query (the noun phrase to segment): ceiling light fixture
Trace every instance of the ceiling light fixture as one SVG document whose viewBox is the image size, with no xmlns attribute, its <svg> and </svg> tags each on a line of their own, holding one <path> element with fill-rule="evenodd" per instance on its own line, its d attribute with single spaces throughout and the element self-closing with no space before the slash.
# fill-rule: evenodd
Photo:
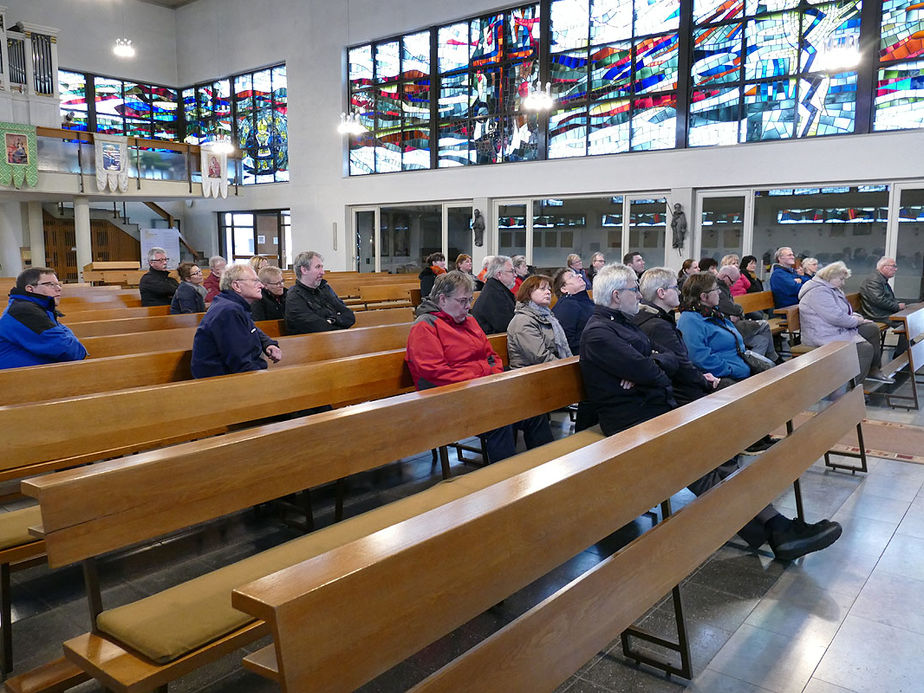
<svg viewBox="0 0 924 693">
<path fill-rule="evenodd" d="M 542 88 L 541 83 L 537 81 L 532 88 L 523 101 L 523 107 L 528 110 L 537 111 L 547 111 L 552 109 L 555 104 L 555 100 L 551 93 L 551 82 L 546 82 L 544 89 Z"/>
<path fill-rule="evenodd" d="M 340 123 L 337 130 L 341 135 L 358 136 L 367 132 L 367 130 L 360 121 L 360 115 L 358 112 L 340 113 Z"/>
<path fill-rule="evenodd" d="M 121 37 L 116 39 L 113 49 L 113 54 L 121 58 L 130 58 L 135 56 L 135 50 L 133 46 L 132 39 Z"/>
</svg>

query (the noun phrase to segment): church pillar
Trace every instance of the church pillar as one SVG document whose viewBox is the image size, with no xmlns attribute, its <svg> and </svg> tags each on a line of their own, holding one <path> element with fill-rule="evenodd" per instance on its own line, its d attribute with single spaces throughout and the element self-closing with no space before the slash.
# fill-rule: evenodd
<svg viewBox="0 0 924 693">
<path fill-rule="evenodd" d="M 23 244 L 22 211 L 20 202 L 7 202 L 0 205 L 0 276 L 15 277 L 23 270 L 20 248 Z"/>
<path fill-rule="evenodd" d="M 89 201 L 87 197 L 74 197 L 74 206 L 76 257 L 79 281 L 83 281 L 83 267 L 92 261 Z"/>
<path fill-rule="evenodd" d="M 28 210 L 28 222 L 31 257 L 31 263 L 33 267 L 46 266 L 47 262 L 45 248 L 42 203 L 37 201 L 27 202 Z"/>
</svg>

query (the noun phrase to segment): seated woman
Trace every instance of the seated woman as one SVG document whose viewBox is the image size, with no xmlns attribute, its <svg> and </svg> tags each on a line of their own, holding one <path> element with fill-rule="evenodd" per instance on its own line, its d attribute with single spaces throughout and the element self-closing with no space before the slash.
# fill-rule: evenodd
<svg viewBox="0 0 924 693">
<path fill-rule="evenodd" d="M 199 289 L 203 281 L 203 275 L 201 269 L 193 263 L 186 262 L 180 264 L 177 269 L 181 282 L 175 293 L 171 302 L 170 309 L 170 314 L 197 313 L 205 311 L 205 304 L 203 294 Z"/>
<path fill-rule="evenodd" d="M 801 260 L 801 267 L 803 276 L 810 278 L 814 277 L 817 274 L 819 266 L 819 262 L 817 258 L 811 257 L 807 257 Z"/>
<path fill-rule="evenodd" d="M 882 383 L 892 383 L 892 379 L 880 373 L 881 358 L 880 333 L 878 325 L 853 311 L 842 289 L 845 282 L 851 275 L 851 270 L 840 260 L 821 268 L 812 279 L 804 284 L 799 292 L 799 315 L 802 343 L 808 346 L 820 346 L 833 341 L 848 341 L 856 344 L 860 365 L 859 381 L 865 378 Z"/>
<path fill-rule="evenodd" d="M 254 321 L 277 320 L 285 318 L 285 302 L 287 291 L 284 283 L 282 270 L 275 266 L 265 266 L 259 273 L 259 278 L 263 285 L 260 299 L 251 304 L 251 313 Z"/>
<path fill-rule="evenodd" d="M 584 328 L 594 311 L 594 303 L 587 294 L 584 279 L 570 268 L 563 268 L 555 273 L 552 284 L 552 291 L 559 298 L 552 311 L 563 327 L 572 354 L 579 354 L 580 342 Z"/>
<path fill-rule="evenodd" d="M 691 258 L 687 258 L 682 264 L 677 276 L 678 286 L 682 289 L 683 285 L 689 276 L 700 271 L 698 260 Z"/>
<path fill-rule="evenodd" d="M 748 255 L 743 258 L 739 268 L 743 276 L 746 276 L 750 284 L 747 293 L 756 293 L 764 291 L 764 287 L 762 281 L 757 275 L 758 269 L 758 262 L 756 257 L 752 255 Z"/>
<path fill-rule="evenodd" d="M 681 313 L 677 323 L 692 362 L 700 370 L 721 378 L 727 377 L 738 381 L 751 375 L 750 367 L 741 357 L 745 350 L 744 340 L 731 322 L 717 310 L 720 294 L 716 278 L 710 271 L 692 274 L 682 288 Z"/>
<path fill-rule="evenodd" d="M 446 259 L 442 252 L 434 252 L 426 258 L 427 266 L 418 275 L 420 282 L 421 297 L 429 296 L 434 284 L 436 277 L 446 272 Z"/>
<path fill-rule="evenodd" d="M 507 329 L 507 345 L 510 368 L 518 368 L 572 356 L 564 330 L 556 317 L 549 308 L 552 295 L 549 276 L 541 275 L 533 275 L 524 280 L 517 294 L 517 304 L 514 315 Z"/>
<path fill-rule="evenodd" d="M 744 272 L 739 272 L 739 278 L 730 287 L 730 292 L 732 296 L 742 295 L 748 292 L 750 285 L 750 281 Z M 723 257 L 720 264 L 723 266 L 732 265 L 740 269 L 740 260 L 738 254 L 728 254 Z"/>
<path fill-rule="evenodd" d="M 514 278 L 515 282 L 514 287 L 510 289 L 514 293 L 515 297 L 520 287 L 528 276 L 530 276 L 530 270 L 525 256 L 521 255 L 516 255 L 511 258 L 515 276 Z"/>
<path fill-rule="evenodd" d="M 259 255 L 253 255 L 248 261 L 250 265 L 258 274 L 264 268 L 269 265 L 269 260 L 267 257 Z"/>
<path fill-rule="evenodd" d="M 588 277 L 583 265 L 583 262 L 580 255 L 572 253 L 567 256 L 567 267 L 580 276 L 584 281 L 586 290 L 592 290 L 592 282 Z"/>
</svg>

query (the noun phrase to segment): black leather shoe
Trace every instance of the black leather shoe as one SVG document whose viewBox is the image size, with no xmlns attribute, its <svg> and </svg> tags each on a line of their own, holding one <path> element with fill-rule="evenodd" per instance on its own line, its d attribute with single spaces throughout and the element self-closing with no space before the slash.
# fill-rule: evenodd
<svg viewBox="0 0 924 693">
<path fill-rule="evenodd" d="M 768 435 L 763 438 L 748 446 L 745 451 L 746 454 L 756 454 L 767 450 L 776 442 Z"/>
<path fill-rule="evenodd" d="M 769 542 L 776 558 L 782 560 L 794 560 L 809 553 L 821 550 L 831 545 L 841 536 L 842 528 L 839 523 L 825 520 L 812 524 L 808 524 L 796 518 L 791 523 L 788 529 L 772 532 Z"/>
</svg>

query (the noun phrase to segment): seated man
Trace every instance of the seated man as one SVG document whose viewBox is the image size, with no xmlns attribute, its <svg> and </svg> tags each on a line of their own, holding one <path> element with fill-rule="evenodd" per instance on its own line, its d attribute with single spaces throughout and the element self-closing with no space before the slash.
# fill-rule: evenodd
<svg viewBox="0 0 924 693">
<path fill-rule="evenodd" d="M 512 260 L 509 256 L 499 255 L 491 258 L 486 268 L 484 286 L 472 310 L 472 314 L 485 334 L 494 334 L 506 332 L 507 327 L 514 314 L 516 304 L 516 300 L 511 290 L 515 285 L 516 274 L 513 268 Z"/>
<path fill-rule="evenodd" d="M 470 275 L 454 270 L 437 277 L 429 297 L 425 297 L 416 310 L 417 318 L 409 334 L 405 359 L 415 384 L 418 390 L 464 381 L 479 377 L 503 372 L 503 363 L 474 318 L 468 313 L 473 293 L 473 281 Z M 543 415 L 534 417 L 490 431 L 484 435 L 488 462 L 496 462 L 515 454 L 515 429 L 523 430 L 527 447 L 531 448 L 553 441 L 547 417 Z"/>
<path fill-rule="evenodd" d="M 755 320 L 746 318 L 742 307 L 734 301 L 731 292 L 731 287 L 737 282 L 741 275 L 739 269 L 734 265 L 724 265 L 717 272 L 717 284 L 719 291 L 719 302 L 717 307 L 720 312 L 733 323 L 744 339 L 746 347 L 775 362 L 779 360 L 779 356 L 774 348 L 772 335 L 769 322 L 765 320 Z"/>
<path fill-rule="evenodd" d="M 580 364 L 588 399 L 598 415 L 602 432 L 608 436 L 669 411 L 676 405 L 671 379 L 681 372 L 680 359 L 660 344 L 653 349 L 650 341 L 634 322 L 639 306 L 639 289 L 634 270 L 623 265 L 611 265 L 603 268 L 594 279 L 595 314 L 588 323 L 582 337 Z M 767 506 L 738 533 L 753 549 L 768 541 L 778 559 L 791 560 L 829 546 L 841 535 L 840 524 L 826 520 L 810 525 L 796 519 L 789 521 L 771 506 Z M 698 496 L 737 470 L 737 457 L 724 464 L 690 485 L 690 490 Z M 664 290 L 662 298 L 675 289 L 655 285 L 664 281 L 653 278 L 645 284 L 650 297 Z"/>
<path fill-rule="evenodd" d="M 632 251 L 624 255 L 623 264 L 630 267 L 635 271 L 636 275 L 640 278 L 645 269 L 645 262 L 641 253 L 637 251 Z"/>
<path fill-rule="evenodd" d="M 172 299 L 179 285 L 177 281 L 169 276 L 167 268 L 168 259 L 164 248 L 152 247 L 147 254 L 147 259 L 149 266 L 148 272 L 142 276 L 139 282 L 139 290 L 142 306 L 152 306 L 171 305 Z"/>
<path fill-rule="evenodd" d="M 279 320 L 285 318 L 285 301 L 287 293 L 283 278 L 283 271 L 278 267 L 269 265 L 258 271 L 258 275 L 263 286 L 261 299 L 253 303 L 251 307 L 251 312 L 255 322 L 266 320 Z"/>
<path fill-rule="evenodd" d="M 796 271 L 795 266 L 796 259 L 791 247 L 780 247 L 774 255 L 775 263 L 772 267 L 769 283 L 774 300 L 774 308 L 781 308 L 799 304 L 799 292 L 805 278 Z"/>
<path fill-rule="evenodd" d="M 14 287 L 10 290 L 8 307 L 0 319 L 0 369 L 78 360 L 85 359 L 87 351 L 68 327 L 58 322 L 56 308 L 60 300 L 61 288 L 54 270 L 46 267 L 34 267 L 19 273 Z"/>
<path fill-rule="evenodd" d="M 355 323 L 355 314 L 339 298 L 324 278 L 324 259 L 318 252 L 308 251 L 297 254 L 293 265 L 296 276 L 296 283 L 287 293 L 285 305 L 286 326 L 289 334 L 302 334 L 347 329 Z"/>
<path fill-rule="evenodd" d="M 209 260 L 210 275 L 202 282 L 207 291 L 204 301 L 209 304 L 220 291 L 220 278 L 223 271 L 227 264 L 225 259 L 219 255 L 211 256 Z"/>
<path fill-rule="evenodd" d="M 891 287 L 888 282 L 897 272 L 897 262 L 891 257 L 882 257 L 877 263 L 875 271 L 862 282 L 859 292 L 860 296 L 861 311 L 865 317 L 876 322 L 888 323 L 892 325 L 897 324 L 889 320 L 890 316 L 906 307 L 905 303 L 897 300 Z M 907 335 L 902 332 L 898 337 L 898 342 L 892 358 L 899 356 L 906 351 L 908 346 Z"/>
<path fill-rule="evenodd" d="M 265 369 L 268 365 L 262 354 L 277 362 L 281 360 L 282 354 L 277 342 L 271 339 L 255 326 L 249 306 L 261 297 L 262 284 L 252 268 L 245 264 L 234 264 L 223 271 L 220 285 L 221 290 L 200 323 L 194 337 L 191 362 L 191 371 L 194 378 L 200 378 Z"/>
</svg>

